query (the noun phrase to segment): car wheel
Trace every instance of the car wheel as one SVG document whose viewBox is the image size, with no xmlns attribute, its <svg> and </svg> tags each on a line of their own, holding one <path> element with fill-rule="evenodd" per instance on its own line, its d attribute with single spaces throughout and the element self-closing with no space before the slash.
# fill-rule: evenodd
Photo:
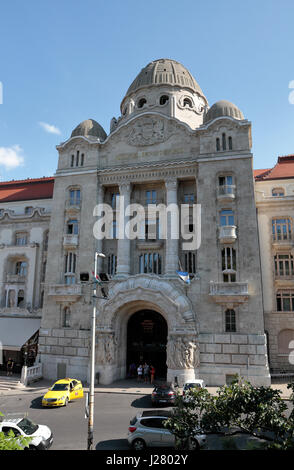
<svg viewBox="0 0 294 470">
<path fill-rule="evenodd" d="M 135 439 L 132 443 L 132 448 L 137 451 L 141 451 L 145 449 L 146 448 L 146 444 L 144 440 L 140 439 Z"/>
<path fill-rule="evenodd" d="M 190 438 L 189 441 L 188 450 L 192 451 L 196 451 L 200 449 L 200 447 L 198 441 L 194 438 Z"/>
</svg>

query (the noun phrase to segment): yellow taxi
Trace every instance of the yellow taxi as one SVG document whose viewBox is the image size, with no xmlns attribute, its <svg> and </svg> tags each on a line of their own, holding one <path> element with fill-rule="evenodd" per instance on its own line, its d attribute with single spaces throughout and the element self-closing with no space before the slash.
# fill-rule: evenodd
<svg viewBox="0 0 294 470">
<path fill-rule="evenodd" d="M 68 402 L 83 397 L 83 391 L 82 382 L 78 380 L 69 378 L 65 378 L 57 381 L 54 384 L 47 392 L 42 399 L 42 406 L 46 407 L 63 406 L 67 406 Z"/>
</svg>

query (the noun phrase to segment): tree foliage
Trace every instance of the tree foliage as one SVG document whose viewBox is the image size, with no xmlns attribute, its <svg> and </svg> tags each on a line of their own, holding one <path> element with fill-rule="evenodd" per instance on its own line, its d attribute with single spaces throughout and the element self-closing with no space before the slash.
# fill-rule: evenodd
<svg viewBox="0 0 294 470">
<path fill-rule="evenodd" d="M 281 391 L 263 386 L 255 387 L 243 379 L 236 377 L 232 384 L 221 387 L 217 392 L 216 396 L 211 395 L 207 389 L 199 389 L 191 391 L 186 395 L 184 401 L 181 395 L 177 397 L 177 405 L 171 418 L 167 420 L 166 426 L 175 436 L 178 447 L 185 447 L 189 437 L 193 436 L 197 430 L 201 429 L 205 434 L 217 434 L 225 436 L 232 436 L 243 433 L 262 440 L 266 443 L 266 448 L 285 449 L 294 449 L 294 383 L 287 385 L 292 392 L 290 402 L 291 410 L 289 414 L 288 406 L 281 396 Z"/>
<path fill-rule="evenodd" d="M 4 432 L 0 432 L 0 450 L 23 450 L 27 447 L 29 447 L 29 442 L 30 444 L 31 439 L 30 437 L 20 436 L 15 436 L 13 432 L 14 431 L 9 431 L 8 435 L 3 433 Z M 4 415 L 0 411 L 0 417 Z"/>
</svg>

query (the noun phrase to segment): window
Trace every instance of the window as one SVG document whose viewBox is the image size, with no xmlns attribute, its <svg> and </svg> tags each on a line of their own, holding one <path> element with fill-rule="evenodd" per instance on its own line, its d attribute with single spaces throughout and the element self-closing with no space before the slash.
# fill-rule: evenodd
<svg viewBox="0 0 294 470">
<path fill-rule="evenodd" d="M 20 289 L 18 292 L 17 299 L 17 307 L 22 308 L 26 307 L 25 306 L 25 297 L 24 290 Z"/>
<path fill-rule="evenodd" d="M 69 166 L 73 167 L 74 165 L 74 155 L 71 155 L 71 165 Z"/>
<path fill-rule="evenodd" d="M 228 138 L 228 144 L 229 150 L 232 150 L 233 146 L 232 148 L 232 138 L 230 135 Z"/>
<path fill-rule="evenodd" d="M 151 204 L 156 204 L 157 198 L 157 194 L 156 190 L 147 190 L 146 193 L 146 205 Z"/>
<path fill-rule="evenodd" d="M 284 190 L 280 188 L 274 188 L 272 191 L 272 196 L 276 197 L 280 197 L 284 196 Z"/>
<path fill-rule="evenodd" d="M 289 254 L 276 254 L 274 258 L 275 266 L 275 274 L 277 277 L 288 276 L 293 276 L 294 274 L 294 270 L 293 255 L 288 253 Z"/>
<path fill-rule="evenodd" d="M 72 252 L 68 252 L 65 256 L 64 274 L 65 276 L 65 284 L 74 284 L 76 280 L 76 275 L 75 277 L 76 269 L 76 254 Z"/>
<path fill-rule="evenodd" d="M 43 241 L 43 247 L 44 251 L 47 251 L 48 249 L 48 243 L 49 235 L 49 231 L 45 231 Z"/>
<path fill-rule="evenodd" d="M 194 274 L 196 273 L 196 257 L 195 253 L 190 252 L 186 252 L 184 256 L 184 271 L 189 273 Z"/>
<path fill-rule="evenodd" d="M 141 98 L 138 102 L 137 107 L 139 108 L 143 108 L 143 107 L 147 102 L 145 98 Z"/>
<path fill-rule="evenodd" d="M 222 135 L 222 149 L 225 150 L 226 150 L 226 135 L 224 132 Z"/>
<path fill-rule="evenodd" d="M 183 106 L 186 107 L 192 108 L 193 106 L 191 99 L 187 98 L 184 98 L 183 102 Z"/>
<path fill-rule="evenodd" d="M 108 256 L 108 264 L 107 271 L 109 275 L 114 275 L 116 274 L 117 266 L 117 256 L 113 254 L 112 254 Z"/>
<path fill-rule="evenodd" d="M 79 166 L 79 151 L 77 151 L 76 158 L 76 167 Z"/>
<path fill-rule="evenodd" d="M 67 223 L 67 234 L 72 235 L 78 235 L 79 231 L 79 227 L 78 220 L 74 219 L 75 220 L 69 220 Z"/>
<path fill-rule="evenodd" d="M 272 222 L 272 228 L 273 240 L 277 241 L 286 240 L 291 240 L 291 222 L 289 218 L 285 218 L 281 219 L 273 219 Z"/>
<path fill-rule="evenodd" d="M 80 166 L 84 166 L 84 153 L 81 154 L 81 159 Z"/>
<path fill-rule="evenodd" d="M 225 313 L 225 331 L 228 332 L 236 332 L 236 315 L 235 311 L 231 309 L 227 309 Z"/>
<path fill-rule="evenodd" d="M 17 246 L 21 246 L 26 245 L 28 240 L 28 236 L 27 233 L 23 232 L 21 233 L 16 233 L 15 239 L 15 243 Z"/>
<path fill-rule="evenodd" d="M 220 151 L 220 139 L 218 138 L 216 138 L 216 151 Z"/>
<path fill-rule="evenodd" d="M 277 311 L 286 312 L 293 312 L 294 310 L 294 290 L 292 291 L 278 291 L 276 296 L 277 310 Z"/>
<path fill-rule="evenodd" d="M 234 212 L 231 210 L 222 210 L 220 214 L 220 225 L 223 226 L 233 226 L 235 225 L 235 221 Z"/>
<path fill-rule="evenodd" d="M 27 262 L 25 261 L 17 261 L 15 267 L 15 273 L 16 275 L 25 277 L 27 274 Z"/>
<path fill-rule="evenodd" d="M 187 204 L 193 204 L 195 200 L 195 196 L 192 192 L 191 194 L 184 194 L 184 203 Z"/>
<path fill-rule="evenodd" d="M 233 176 L 231 175 L 227 175 L 223 176 L 218 177 L 218 181 L 219 195 L 223 195 L 232 194 L 234 193 Z"/>
<path fill-rule="evenodd" d="M 165 105 L 169 100 L 169 96 L 166 95 L 162 95 L 160 98 L 160 105 Z"/>
<path fill-rule="evenodd" d="M 33 210 L 33 207 L 32 206 L 29 206 L 25 207 L 25 212 L 24 210 L 25 215 L 29 215 L 32 214 Z"/>
<path fill-rule="evenodd" d="M 226 247 L 222 249 L 222 266 L 223 282 L 236 282 L 236 251 L 234 248 L 230 247 Z"/>
<path fill-rule="evenodd" d="M 119 207 L 119 198 L 120 194 L 118 193 L 112 193 L 111 196 L 111 206 L 114 210 L 115 209 Z"/>
<path fill-rule="evenodd" d="M 81 201 L 81 197 L 80 190 L 78 189 L 73 189 L 69 191 L 70 199 L 70 205 L 74 205 L 79 206 Z"/>
<path fill-rule="evenodd" d="M 145 222 L 145 240 L 157 240 L 160 238 L 159 231 L 159 219 L 146 219 Z"/>
<path fill-rule="evenodd" d="M 161 274 L 161 255 L 157 253 L 144 253 L 139 256 L 139 272 L 142 273 L 148 273 Z"/>
<path fill-rule="evenodd" d="M 116 239 L 118 235 L 117 230 L 117 222 L 115 219 L 112 223 L 110 237 L 110 239 Z"/>
<path fill-rule="evenodd" d="M 65 307 L 63 310 L 62 321 L 62 326 L 65 327 L 70 327 L 70 320 L 71 314 L 70 309 L 69 307 Z"/>
<path fill-rule="evenodd" d="M 46 266 L 46 261 L 44 261 L 42 265 L 41 280 L 41 282 L 45 282 Z"/>
</svg>

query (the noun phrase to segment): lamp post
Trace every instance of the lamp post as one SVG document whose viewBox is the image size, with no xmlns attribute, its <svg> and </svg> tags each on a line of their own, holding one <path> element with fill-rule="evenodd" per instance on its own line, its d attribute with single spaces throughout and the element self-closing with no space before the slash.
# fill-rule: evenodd
<svg viewBox="0 0 294 470">
<path fill-rule="evenodd" d="M 93 450 L 93 436 L 94 414 L 94 396 L 95 374 L 95 341 L 96 319 L 96 290 L 97 263 L 98 257 L 105 258 L 105 255 L 102 253 L 95 252 L 94 271 L 94 276 L 93 299 L 92 324 L 91 356 L 90 363 L 90 376 L 89 399 L 89 405 L 88 428 L 88 441 L 87 450 Z"/>
</svg>

